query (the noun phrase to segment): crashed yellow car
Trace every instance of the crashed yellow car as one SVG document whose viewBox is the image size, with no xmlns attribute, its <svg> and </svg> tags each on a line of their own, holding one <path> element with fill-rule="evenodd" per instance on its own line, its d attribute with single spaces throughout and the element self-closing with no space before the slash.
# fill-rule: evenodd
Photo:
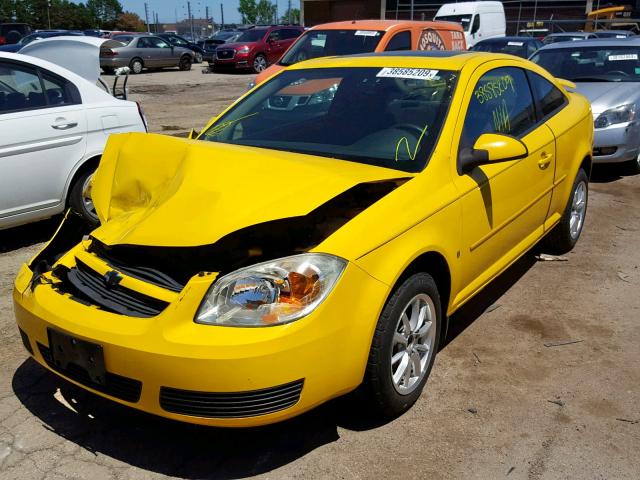
<svg viewBox="0 0 640 480">
<path fill-rule="evenodd" d="M 594 122 L 587 100 L 528 60 L 493 53 L 403 53 L 322 59 L 296 64 L 248 93 L 210 123 L 195 140 L 139 133 L 112 135 L 94 178 L 92 196 L 102 226 L 89 233 L 70 212 L 51 241 L 17 276 L 14 293 L 16 318 L 26 348 L 40 364 L 83 388 L 123 404 L 172 419 L 216 426 L 252 426 L 284 420 L 360 387 L 362 398 L 385 416 L 399 415 L 414 403 L 424 387 L 450 315 L 542 238 L 552 251 L 568 251 L 576 244 L 585 220 Z"/>
</svg>

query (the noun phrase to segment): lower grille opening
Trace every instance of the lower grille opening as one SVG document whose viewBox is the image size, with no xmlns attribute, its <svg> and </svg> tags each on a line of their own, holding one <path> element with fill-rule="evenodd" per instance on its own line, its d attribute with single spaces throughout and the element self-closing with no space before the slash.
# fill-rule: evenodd
<svg viewBox="0 0 640 480">
<path fill-rule="evenodd" d="M 601 156 L 612 155 L 616 153 L 617 151 L 617 147 L 613 146 L 611 147 L 597 147 L 593 149 L 593 155 L 596 156 Z"/>
<path fill-rule="evenodd" d="M 27 334 L 21 329 L 19 327 L 19 332 L 21 336 L 22 341 L 25 348 L 31 355 L 34 355 L 34 352 Z"/>
<path fill-rule="evenodd" d="M 167 302 L 142 294 L 118 285 L 112 286 L 107 286 L 104 277 L 76 258 L 76 267 L 69 269 L 55 269 L 54 274 L 62 281 L 54 285 L 58 291 L 71 294 L 74 299 L 84 304 L 95 305 L 104 310 L 128 316 L 148 318 L 158 315 L 168 306 Z"/>
<path fill-rule="evenodd" d="M 166 411 L 185 415 L 212 418 L 242 418 L 269 414 L 292 407 L 299 401 L 305 379 L 301 379 L 290 383 L 259 390 L 240 392 L 203 392 L 184 390 L 167 387 L 160 387 L 160 405 Z"/>
<path fill-rule="evenodd" d="M 139 401 L 142 388 L 142 382 L 126 377 L 108 372 L 106 372 L 105 381 L 104 385 L 94 382 L 89 376 L 86 370 L 70 362 L 67 368 L 63 369 L 55 365 L 49 348 L 37 342 L 40 353 L 47 364 L 50 368 L 64 376 L 90 388 L 108 395 L 128 402 L 135 403 Z"/>
</svg>

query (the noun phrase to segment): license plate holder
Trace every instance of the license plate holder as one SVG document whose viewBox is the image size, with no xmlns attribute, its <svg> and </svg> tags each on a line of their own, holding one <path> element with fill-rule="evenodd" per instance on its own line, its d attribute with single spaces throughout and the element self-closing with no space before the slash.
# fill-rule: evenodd
<svg viewBox="0 0 640 480">
<path fill-rule="evenodd" d="M 68 369 L 70 363 L 71 363 L 85 370 L 93 382 L 101 385 L 105 385 L 106 370 L 104 360 L 104 355 L 102 346 L 98 344 L 79 339 L 53 329 L 48 328 L 48 333 L 49 343 L 52 359 L 56 367 L 64 370 Z"/>
</svg>

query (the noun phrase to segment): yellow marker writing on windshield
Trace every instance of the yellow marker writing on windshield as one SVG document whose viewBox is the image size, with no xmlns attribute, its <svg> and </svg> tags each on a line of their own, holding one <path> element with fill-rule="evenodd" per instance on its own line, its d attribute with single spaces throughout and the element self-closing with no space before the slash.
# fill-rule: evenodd
<svg viewBox="0 0 640 480">
<path fill-rule="evenodd" d="M 410 160 L 415 160 L 419 146 L 427 130 L 428 126 L 426 124 L 424 128 L 423 128 L 414 148 L 412 154 L 407 137 L 403 137 L 399 139 L 396 145 L 395 157 L 395 161 L 399 161 L 398 157 L 400 148 L 403 143 L 406 149 L 407 153 Z"/>
</svg>

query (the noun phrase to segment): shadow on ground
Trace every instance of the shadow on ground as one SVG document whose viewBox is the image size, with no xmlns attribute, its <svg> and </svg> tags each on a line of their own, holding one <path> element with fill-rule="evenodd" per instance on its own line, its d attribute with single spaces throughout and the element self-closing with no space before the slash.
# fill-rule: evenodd
<svg viewBox="0 0 640 480">
<path fill-rule="evenodd" d="M 47 429 L 92 452 L 99 452 L 141 469 L 182 478 L 241 478 L 267 472 L 289 463 L 324 445 L 332 443 L 339 439 L 338 426 L 348 430 L 361 431 L 376 428 L 387 423 L 362 409 L 355 395 L 334 400 L 308 413 L 283 423 L 259 428 L 243 429 L 221 429 L 185 424 L 156 417 L 114 403 L 89 393 L 68 383 L 29 359 L 22 364 L 14 374 L 12 386 L 17 397 L 28 410 L 42 421 Z M 445 348 L 526 273 L 535 262 L 533 255 L 526 255 L 453 316 Z M 58 391 L 75 412 L 53 396 Z"/>
<path fill-rule="evenodd" d="M 594 164 L 590 181 L 590 182 L 597 183 L 611 183 L 620 180 L 625 177 L 636 175 L 630 165 L 625 163 L 614 163 L 612 164 Z"/>
<path fill-rule="evenodd" d="M 52 237 L 62 220 L 62 216 L 58 215 L 49 219 L 28 224 L 4 230 L 0 230 L 0 253 L 4 253 L 28 246 L 47 241 Z"/>
</svg>

